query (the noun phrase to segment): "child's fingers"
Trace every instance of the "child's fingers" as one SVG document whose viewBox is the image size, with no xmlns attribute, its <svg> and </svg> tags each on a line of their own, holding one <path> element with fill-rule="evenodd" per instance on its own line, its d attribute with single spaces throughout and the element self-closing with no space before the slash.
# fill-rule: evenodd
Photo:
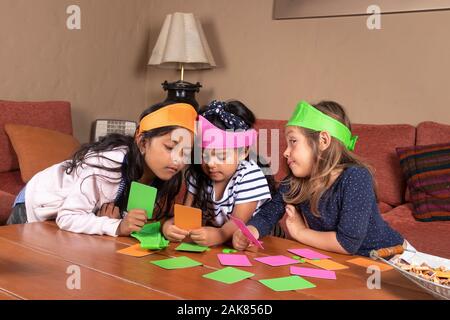
<svg viewBox="0 0 450 320">
<path fill-rule="evenodd" d="M 193 229 L 195 230 L 191 230 L 189 233 L 192 235 L 197 236 L 203 232 L 203 229 Z"/>
<path fill-rule="evenodd" d="M 245 241 L 239 239 L 236 241 L 235 248 L 239 250 L 243 250 L 247 248 L 249 243 Z"/>
<path fill-rule="evenodd" d="M 130 233 L 133 232 L 138 232 L 143 228 L 136 225 L 129 225 L 129 229 Z"/>
<path fill-rule="evenodd" d="M 114 217 L 114 213 L 116 206 L 115 208 L 114 203 L 108 203 L 106 207 L 106 216 L 108 216 L 108 217 L 112 218 Z"/>
<path fill-rule="evenodd" d="M 249 242 L 248 240 L 243 234 L 240 230 L 237 230 L 234 235 L 233 238 L 233 246 L 238 250 L 243 250 L 248 247 Z"/>
<path fill-rule="evenodd" d="M 132 217 L 138 220 L 145 222 L 147 221 L 147 216 L 144 210 L 131 210 L 133 211 L 129 212 L 128 216 Z"/>
<path fill-rule="evenodd" d="M 201 234 L 193 234 L 191 233 L 190 235 L 192 240 L 196 242 L 197 243 L 199 242 L 197 241 L 201 241 L 204 240 L 204 236 Z"/>
<path fill-rule="evenodd" d="M 172 241 L 178 241 L 178 242 L 183 240 L 185 237 L 185 236 L 173 233 L 169 234 L 168 233 L 169 240 Z"/>
<path fill-rule="evenodd" d="M 130 216 L 129 221 L 131 225 L 141 227 L 141 228 L 145 225 L 145 221 L 144 221 L 141 219 L 139 219 L 135 217 L 131 217 Z"/>
<path fill-rule="evenodd" d="M 238 240 L 244 245 L 247 246 L 251 243 L 250 242 L 246 236 L 239 230 L 239 232 L 237 236 L 238 236 Z"/>
<path fill-rule="evenodd" d="M 286 205 L 285 210 L 287 212 L 292 212 L 292 207 L 290 205 Z"/>
<path fill-rule="evenodd" d="M 106 211 L 107 205 L 106 203 L 102 205 L 97 215 L 100 216 L 106 216 Z"/>
<path fill-rule="evenodd" d="M 120 218 L 120 211 L 119 207 L 115 206 L 114 205 L 113 212 L 113 213 L 111 218 L 118 219 Z"/>
<path fill-rule="evenodd" d="M 178 234 L 185 236 L 187 236 L 189 233 L 189 231 L 182 229 L 174 225 L 171 226 L 171 231 Z"/>
<path fill-rule="evenodd" d="M 186 234 L 182 234 L 175 232 L 171 230 L 168 234 L 173 237 L 177 239 L 177 240 L 181 240 L 185 238 L 186 238 L 187 235 Z"/>
<path fill-rule="evenodd" d="M 250 245 L 244 249 L 250 252 L 258 252 L 258 247 L 250 243 Z"/>
<path fill-rule="evenodd" d="M 286 212 L 288 215 L 288 217 L 293 217 L 295 214 L 293 207 L 289 205 L 287 205 L 286 208 Z"/>
<path fill-rule="evenodd" d="M 198 240 L 200 241 L 195 241 L 195 243 L 201 246 L 207 246 L 206 242 L 203 240 Z"/>
<path fill-rule="evenodd" d="M 133 209 L 129 211 L 129 214 L 142 215 L 146 215 L 146 211 L 142 209 Z"/>
</svg>

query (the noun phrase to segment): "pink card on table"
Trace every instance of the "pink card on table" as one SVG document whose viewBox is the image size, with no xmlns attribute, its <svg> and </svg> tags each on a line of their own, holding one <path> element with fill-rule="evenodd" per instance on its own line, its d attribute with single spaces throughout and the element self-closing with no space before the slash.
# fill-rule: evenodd
<svg viewBox="0 0 450 320">
<path fill-rule="evenodd" d="M 264 249 L 260 241 L 257 240 L 248 229 L 246 225 L 239 219 L 233 216 L 231 216 L 231 219 L 237 226 L 247 238 L 251 243 L 258 247 L 262 249 Z"/>
<path fill-rule="evenodd" d="M 282 266 L 292 264 L 299 263 L 299 261 L 285 256 L 280 255 L 278 256 L 270 256 L 264 257 L 254 258 L 254 260 L 267 264 L 271 266 Z"/>
<path fill-rule="evenodd" d="M 225 266 L 252 266 L 251 262 L 250 261 L 246 255 L 240 254 L 218 254 L 218 257 L 221 264 Z"/>
<path fill-rule="evenodd" d="M 333 271 L 323 270 L 319 269 L 307 268 L 292 266 L 290 268 L 290 273 L 293 275 L 297 275 L 307 277 L 321 278 L 322 279 L 336 280 L 336 273 Z"/>
<path fill-rule="evenodd" d="M 325 255 L 317 252 L 310 249 L 288 249 L 288 251 L 294 254 L 302 257 L 305 258 L 313 260 L 314 259 L 330 259 L 331 257 Z"/>
</svg>

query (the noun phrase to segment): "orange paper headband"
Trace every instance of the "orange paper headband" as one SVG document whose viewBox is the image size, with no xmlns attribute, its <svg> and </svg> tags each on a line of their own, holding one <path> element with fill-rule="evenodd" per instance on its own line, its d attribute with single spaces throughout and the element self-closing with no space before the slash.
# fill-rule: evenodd
<svg viewBox="0 0 450 320">
<path fill-rule="evenodd" d="M 195 122 L 197 117 L 197 113 L 195 109 L 191 105 L 184 103 L 177 103 L 175 104 L 168 105 L 158 110 L 147 115 L 140 121 L 139 128 L 139 133 L 157 128 L 169 126 L 177 126 L 182 127 L 194 132 L 195 128 Z"/>
</svg>

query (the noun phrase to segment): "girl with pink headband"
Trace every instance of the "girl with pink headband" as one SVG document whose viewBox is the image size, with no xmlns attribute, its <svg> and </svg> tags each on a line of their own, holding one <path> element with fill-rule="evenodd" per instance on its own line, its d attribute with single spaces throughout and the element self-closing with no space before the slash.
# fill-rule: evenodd
<svg viewBox="0 0 450 320">
<path fill-rule="evenodd" d="M 255 121 L 255 116 L 244 104 L 238 101 L 223 102 L 219 101 L 213 101 L 199 112 L 197 139 L 202 151 L 203 157 L 201 164 L 194 164 L 190 166 L 186 174 L 188 192 L 184 204 L 202 209 L 203 215 L 203 227 L 196 230 L 184 230 L 174 226 L 173 219 L 167 221 L 163 227 L 164 236 L 171 241 L 191 240 L 200 245 L 211 246 L 223 243 L 230 239 L 237 228 L 230 219 L 231 215 L 246 222 L 259 211 L 262 204 L 271 199 L 274 183 L 271 175 L 265 176 L 258 161 L 249 158 L 250 148 L 256 143 L 257 133 L 252 127 Z"/>
</svg>

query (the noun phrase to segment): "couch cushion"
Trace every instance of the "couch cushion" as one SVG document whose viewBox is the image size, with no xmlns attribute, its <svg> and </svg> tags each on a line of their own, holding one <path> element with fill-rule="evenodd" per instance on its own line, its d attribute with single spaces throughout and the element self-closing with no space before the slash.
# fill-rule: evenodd
<svg viewBox="0 0 450 320">
<path fill-rule="evenodd" d="M 11 194 L 1 191 L 0 192 L 0 226 L 5 224 L 11 212 L 12 207 L 11 209 L 13 203 L 15 199 L 15 196 Z"/>
<path fill-rule="evenodd" d="M 450 220 L 450 143 L 424 146 L 414 146 L 406 148 L 398 148 L 397 151 L 409 191 L 409 196 L 414 207 L 414 217 L 418 220 L 427 221 Z"/>
<path fill-rule="evenodd" d="M 405 204 L 395 208 L 389 212 L 381 216 L 388 222 L 390 226 L 396 230 L 418 250 L 422 252 L 450 259 L 450 252 L 449 248 L 450 240 L 450 221 L 428 222 L 426 223 L 418 221 L 413 218 L 412 211 L 413 209 L 412 204 Z"/>
<path fill-rule="evenodd" d="M 408 125 L 382 125 L 356 124 L 352 126 L 353 134 L 359 137 L 354 151 L 371 165 L 375 170 L 375 177 L 377 184 L 379 201 L 395 206 L 400 205 L 403 201 L 403 196 L 405 192 L 405 185 L 396 152 L 396 147 L 407 147 L 415 144 L 415 127 Z"/>
<path fill-rule="evenodd" d="M 284 129 L 287 121 L 283 120 L 274 120 L 258 119 L 255 124 L 254 128 L 258 131 L 258 153 L 264 155 L 265 160 L 270 160 L 272 172 L 275 176 L 275 180 L 279 182 L 287 176 L 288 172 L 287 164 L 283 154 L 286 148 L 286 141 L 284 135 Z M 279 144 L 274 146 L 274 150 L 272 155 L 272 137 Z M 264 136 L 267 137 L 267 143 L 262 142 L 261 140 Z M 272 131 L 273 128 L 279 131 Z M 276 138 L 278 133 L 278 140 Z"/>
<path fill-rule="evenodd" d="M 424 145 L 445 143 L 450 142 L 450 125 L 442 124 L 430 121 L 426 121 L 418 124 L 416 132 L 416 145 Z M 405 198 L 405 202 L 411 202 L 409 192 L 407 187 L 406 189 Z"/>
<path fill-rule="evenodd" d="M 17 195 L 20 191 L 25 185 L 25 184 L 22 180 L 20 171 L 18 170 L 13 170 L 15 171 L 4 172 L 0 172 L 0 190 L 14 195 Z"/>
<path fill-rule="evenodd" d="M 420 123 L 417 127 L 416 145 L 425 145 L 446 143 L 450 142 L 450 125 L 441 124 L 434 122 L 429 121 Z"/>
<path fill-rule="evenodd" d="M 22 180 L 27 182 L 37 173 L 53 165 L 70 158 L 80 145 L 78 141 L 73 136 L 56 131 L 37 127 L 13 124 L 5 124 L 5 129 L 10 139 L 14 149 L 18 157 Z"/>
<path fill-rule="evenodd" d="M 9 123 L 28 125 L 40 127 L 58 131 L 67 134 L 72 134 L 72 123 L 71 118 L 70 103 L 62 101 L 38 102 L 17 102 L 0 100 L 0 172 L 5 172 L 18 169 L 19 167 L 16 155 L 4 130 L 4 124 Z"/>
</svg>

